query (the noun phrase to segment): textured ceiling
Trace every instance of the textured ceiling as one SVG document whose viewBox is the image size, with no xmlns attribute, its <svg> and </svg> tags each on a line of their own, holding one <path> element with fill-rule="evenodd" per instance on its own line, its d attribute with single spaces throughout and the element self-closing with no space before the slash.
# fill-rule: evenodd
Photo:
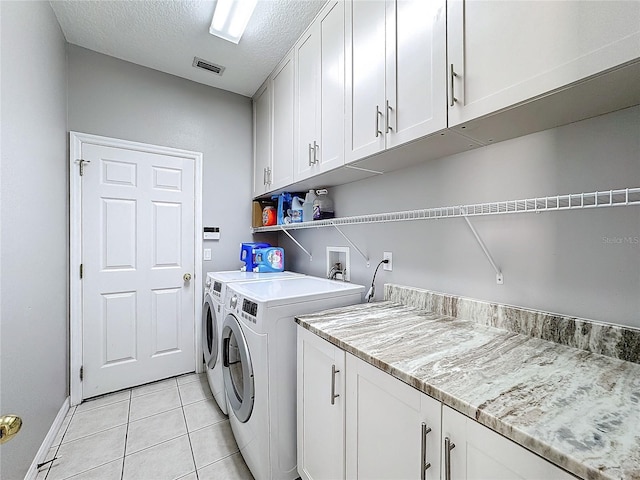
<svg viewBox="0 0 640 480">
<path fill-rule="evenodd" d="M 151 1 L 115 1 L 55 0 L 50 2 L 68 42 L 92 50 L 197 82 L 251 97 L 312 20 L 326 0 L 260 0 L 240 42 L 236 45 L 209 34 L 208 31 L 216 2 L 199 0 Z M 221 77 L 192 66 L 194 56 L 227 67 Z"/>
</svg>

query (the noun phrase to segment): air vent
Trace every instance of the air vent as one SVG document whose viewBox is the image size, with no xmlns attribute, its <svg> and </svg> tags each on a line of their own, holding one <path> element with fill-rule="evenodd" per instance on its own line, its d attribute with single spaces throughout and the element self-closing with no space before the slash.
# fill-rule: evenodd
<svg viewBox="0 0 640 480">
<path fill-rule="evenodd" d="M 193 66 L 199 68 L 212 72 L 220 76 L 224 73 L 225 67 L 212 63 L 197 57 L 194 57 Z"/>
</svg>

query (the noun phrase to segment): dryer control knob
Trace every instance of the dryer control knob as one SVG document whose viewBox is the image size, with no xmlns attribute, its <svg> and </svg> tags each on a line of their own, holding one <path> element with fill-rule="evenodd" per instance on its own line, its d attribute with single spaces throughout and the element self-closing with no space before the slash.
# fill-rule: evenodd
<svg viewBox="0 0 640 480">
<path fill-rule="evenodd" d="M 237 306 L 238 299 L 236 294 L 230 300 L 230 308 L 235 309 Z"/>
</svg>

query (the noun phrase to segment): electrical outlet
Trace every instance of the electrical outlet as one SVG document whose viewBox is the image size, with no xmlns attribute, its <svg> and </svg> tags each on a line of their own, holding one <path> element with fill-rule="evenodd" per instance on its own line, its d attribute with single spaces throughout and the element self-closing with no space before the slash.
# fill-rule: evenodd
<svg viewBox="0 0 640 480">
<path fill-rule="evenodd" d="M 392 271 L 393 269 L 392 252 L 384 252 L 383 255 L 383 260 L 388 260 L 388 263 L 384 264 L 383 265 L 383 269 L 386 271 Z"/>
</svg>

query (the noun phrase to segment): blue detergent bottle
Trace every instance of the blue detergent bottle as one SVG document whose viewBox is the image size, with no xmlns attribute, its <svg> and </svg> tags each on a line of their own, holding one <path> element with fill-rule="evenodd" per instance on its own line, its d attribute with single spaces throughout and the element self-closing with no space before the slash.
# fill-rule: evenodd
<svg viewBox="0 0 640 480">
<path fill-rule="evenodd" d="M 250 242 L 241 244 L 240 259 L 244 264 L 240 271 L 253 271 L 255 267 L 255 254 L 257 249 L 266 248 L 272 246 L 268 243 L 262 243 Z"/>
</svg>

